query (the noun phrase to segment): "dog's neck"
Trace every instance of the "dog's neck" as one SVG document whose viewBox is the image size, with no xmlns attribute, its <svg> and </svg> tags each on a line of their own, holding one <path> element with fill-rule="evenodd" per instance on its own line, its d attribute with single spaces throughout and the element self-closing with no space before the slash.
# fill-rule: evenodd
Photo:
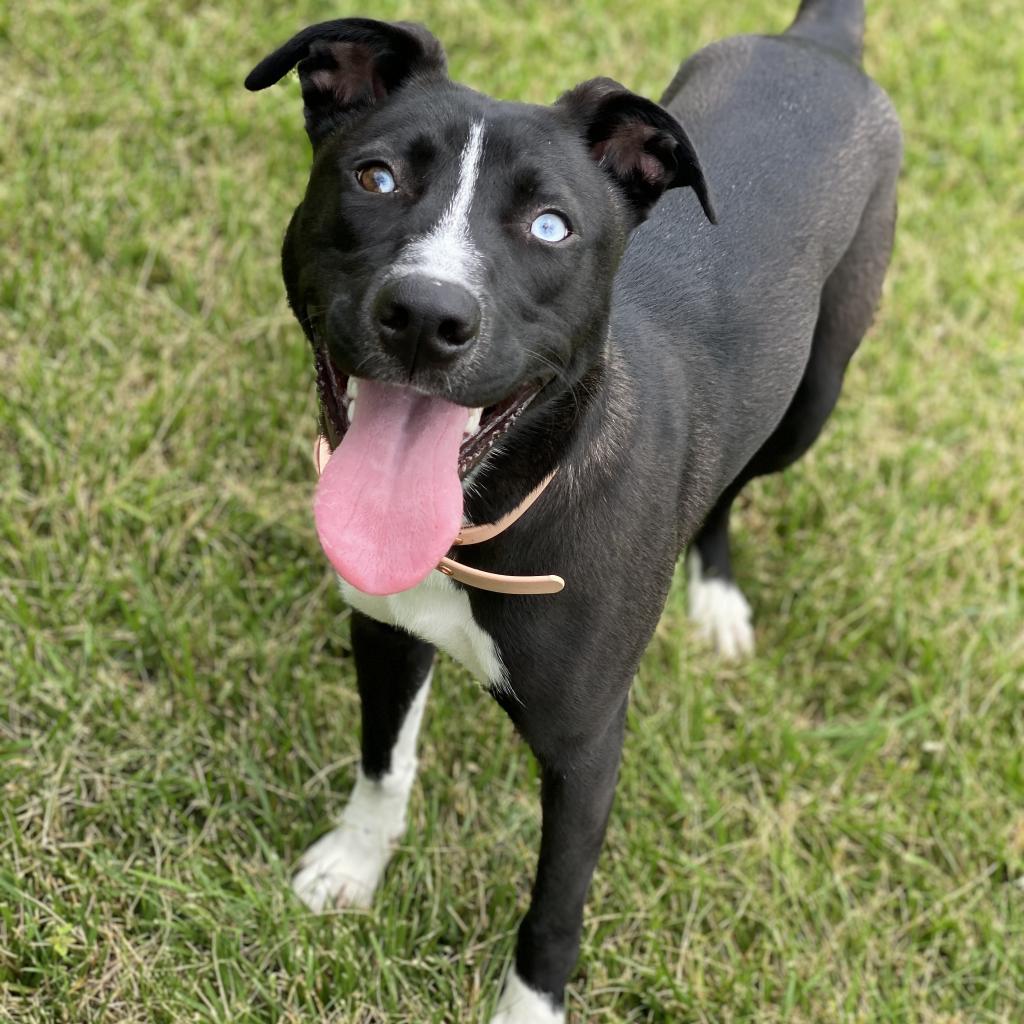
<svg viewBox="0 0 1024 1024">
<path fill-rule="evenodd" d="M 559 466 L 565 465 L 567 455 L 604 411 L 609 356 L 606 342 L 596 360 L 572 384 L 564 384 L 559 392 L 545 401 L 536 418 L 528 417 L 496 447 L 466 489 L 465 498 L 466 519 L 474 523 L 487 523 L 495 521 L 513 509 Z"/>
<path fill-rule="evenodd" d="M 518 576 L 492 573 L 460 563 L 457 559 L 447 557 L 442 559 L 437 568 L 439 572 L 468 586 L 497 593 L 511 595 L 538 595 L 559 593 L 566 583 L 560 576 L 551 574 L 538 576 Z M 522 518 L 547 489 L 557 471 L 553 469 L 518 505 L 495 522 L 463 527 L 457 536 L 453 546 L 457 548 L 483 543 L 498 537 Z"/>
</svg>

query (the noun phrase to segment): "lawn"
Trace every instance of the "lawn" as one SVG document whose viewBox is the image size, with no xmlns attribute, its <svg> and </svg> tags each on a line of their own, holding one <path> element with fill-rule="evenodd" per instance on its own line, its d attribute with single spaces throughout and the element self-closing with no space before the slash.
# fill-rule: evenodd
<svg viewBox="0 0 1024 1024">
<path fill-rule="evenodd" d="M 308 156 L 295 81 L 253 97 L 240 84 L 253 63 L 302 24 L 350 12 L 424 20 L 446 41 L 454 75 L 497 96 L 542 101 L 599 72 L 656 97 L 683 55 L 721 35 L 783 28 L 796 2 L 724 4 L 435 0 L 348 10 L 329 3 L 33 0 L 0 11 L 0 373 L 0 1021 L 474 1023 L 487 1017 L 525 905 L 539 832 L 536 768 L 501 713 L 454 664 L 443 664 L 426 722 L 409 832 L 372 911 L 311 917 L 289 893 L 290 866 L 340 808 L 357 766 L 357 709 L 344 608 L 316 542 L 310 510 L 315 391 L 306 344 L 286 310 L 276 261 L 282 229 L 304 185 Z M 892 95 L 907 132 L 900 226 L 882 313 L 851 369 L 841 406 L 812 455 L 784 475 L 752 486 L 737 515 L 737 567 L 757 619 L 758 656 L 738 668 L 718 665 L 687 628 L 682 571 L 635 684 L 622 784 L 595 882 L 569 1005 L 572 1021 L 1016 1024 L 1024 1011 L 1024 452 L 1024 9 L 1016 0 L 899 2 L 870 10 L 866 65 Z"/>
</svg>

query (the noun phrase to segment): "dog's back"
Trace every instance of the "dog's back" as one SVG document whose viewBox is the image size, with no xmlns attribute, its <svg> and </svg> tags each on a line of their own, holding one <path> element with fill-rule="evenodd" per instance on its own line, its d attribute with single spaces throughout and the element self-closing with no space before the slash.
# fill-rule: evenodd
<svg viewBox="0 0 1024 1024">
<path fill-rule="evenodd" d="M 737 441 L 722 446 L 717 476 L 723 484 L 737 475 L 785 412 L 807 366 L 825 284 L 847 253 L 871 204 L 883 205 L 892 221 L 901 151 L 900 125 L 885 93 L 860 69 L 862 0 L 808 0 L 788 32 L 778 36 L 741 36 L 714 43 L 684 62 L 662 100 L 687 129 L 702 160 L 718 212 L 718 225 L 707 224 L 691 192 L 666 193 L 649 220 L 634 233 L 617 280 L 617 305 L 662 337 L 665 369 L 687 389 L 679 398 L 701 408 L 702 430 Z M 878 241 L 883 272 L 889 256 L 883 230 Z"/>
</svg>

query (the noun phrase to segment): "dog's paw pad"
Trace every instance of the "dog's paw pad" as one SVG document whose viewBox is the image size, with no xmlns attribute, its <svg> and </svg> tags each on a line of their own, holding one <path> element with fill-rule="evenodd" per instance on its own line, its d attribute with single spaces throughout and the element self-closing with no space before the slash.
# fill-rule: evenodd
<svg viewBox="0 0 1024 1024">
<path fill-rule="evenodd" d="M 519 976 L 513 967 L 508 974 L 495 1014 L 491 1019 L 490 1024 L 565 1024 L 565 1014 L 562 1008 L 554 1005 L 550 997 L 529 987 Z"/>
<path fill-rule="evenodd" d="M 293 891 L 305 905 L 315 912 L 341 907 L 368 908 L 391 855 L 391 844 L 386 834 L 375 829 L 343 824 L 325 835 L 310 847 L 302 857 L 292 881 Z"/>
<path fill-rule="evenodd" d="M 754 650 L 754 634 L 751 608 L 740 590 L 733 583 L 717 579 L 704 579 L 698 575 L 689 582 L 689 617 L 696 624 L 699 636 L 711 645 L 724 660 L 733 661 L 752 655 Z"/>
</svg>

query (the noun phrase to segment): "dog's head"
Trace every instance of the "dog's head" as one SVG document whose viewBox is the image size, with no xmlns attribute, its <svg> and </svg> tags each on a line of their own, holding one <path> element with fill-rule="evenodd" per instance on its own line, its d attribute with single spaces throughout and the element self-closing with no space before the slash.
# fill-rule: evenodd
<svg viewBox="0 0 1024 1024">
<path fill-rule="evenodd" d="M 282 259 L 290 304 L 315 348 L 325 428 L 334 446 L 348 433 L 354 405 L 380 419 L 373 433 L 383 437 L 389 415 L 411 449 L 410 433 L 455 432 L 442 413 L 461 407 L 462 425 L 456 445 L 457 473 L 464 477 L 532 404 L 531 416 L 581 377 L 603 346 L 614 276 L 628 236 L 667 188 L 691 186 L 709 219 L 715 220 L 701 166 L 683 128 L 664 109 L 606 78 L 585 82 L 548 107 L 496 101 L 449 80 L 442 45 L 423 26 L 352 18 L 307 27 L 260 63 L 245 80 L 251 90 L 267 88 L 297 66 L 314 161 L 307 190 L 288 227 Z M 378 464 L 385 453 L 365 450 L 360 456 Z"/>
</svg>

